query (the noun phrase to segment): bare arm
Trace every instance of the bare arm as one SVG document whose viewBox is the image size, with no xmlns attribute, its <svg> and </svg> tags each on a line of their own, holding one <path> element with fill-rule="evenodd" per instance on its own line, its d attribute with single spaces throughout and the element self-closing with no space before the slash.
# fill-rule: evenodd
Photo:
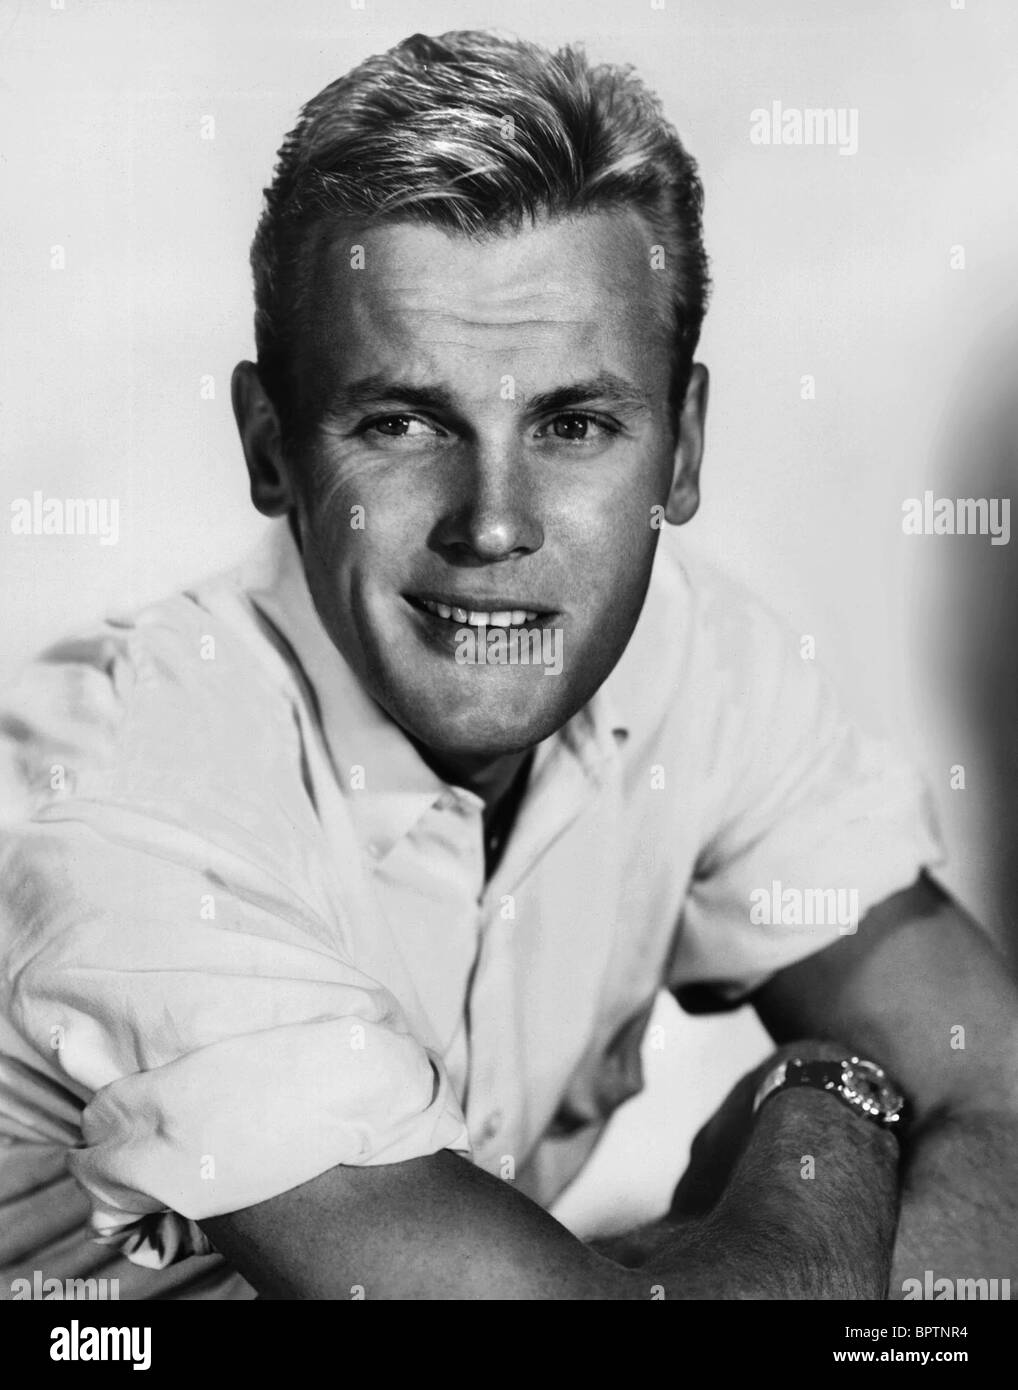
<svg viewBox="0 0 1018 1390">
<path fill-rule="evenodd" d="M 669 1231 L 648 1259 L 632 1270 L 595 1252 L 513 1188 L 447 1151 L 409 1162 L 364 1168 L 336 1167 L 303 1186 L 252 1208 L 202 1222 L 211 1240 L 261 1293 L 274 1298 L 348 1299 L 361 1287 L 366 1298 L 415 1299 L 871 1298 L 884 1296 L 896 1212 L 897 1142 L 822 1096 L 799 1092 L 777 1096 L 761 1113 L 715 1210 Z M 816 1160 L 822 1181 L 803 1182 L 800 1165 L 805 1143 Z"/>
<path fill-rule="evenodd" d="M 911 1098 L 916 1116 L 906 1145 L 900 1222 L 891 1281 L 891 1297 L 900 1297 L 904 1279 L 922 1278 L 927 1268 L 950 1278 L 1010 1278 L 1018 1288 L 1018 993 L 1004 965 L 981 930 L 934 882 L 924 878 L 913 888 L 888 899 L 865 918 L 854 935 L 778 974 L 757 996 L 758 1011 L 775 1039 L 831 1033 L 886 1065 Z"/>
</svg>

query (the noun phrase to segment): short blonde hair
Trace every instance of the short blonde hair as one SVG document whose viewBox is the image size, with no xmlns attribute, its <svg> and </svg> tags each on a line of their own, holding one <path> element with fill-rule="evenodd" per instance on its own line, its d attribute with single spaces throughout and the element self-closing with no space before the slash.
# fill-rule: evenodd
<svg viewBox="0 0 1018 1390">
<path fill-rule="evenodd" d="M 674 324 L 672 400 L 684 394 L 709 294 L 708 264 L 702 238 L 703 192 L 695 163 L 664 116 L 659 101 L 627 67 L 590 64 L 579 46 L 568 46 L 553 54 L 537 45 L 484 32 L 458 31 L 435 38 L 417 34 L 383 54 L 369 58 L 308 101 L 280 150 L 251 252 L 256 304 L 255 327 L 259 374 L 280 414 L 287 439 L 302 431 L 295 367 L 304 307 L 320 232 L 331 224 L 362 225 L 390 221 L 419 221 L 473 236 L 519 228 L 525 219 L 624 208 L 639 210 L 670 272 Z"/>
</svg>

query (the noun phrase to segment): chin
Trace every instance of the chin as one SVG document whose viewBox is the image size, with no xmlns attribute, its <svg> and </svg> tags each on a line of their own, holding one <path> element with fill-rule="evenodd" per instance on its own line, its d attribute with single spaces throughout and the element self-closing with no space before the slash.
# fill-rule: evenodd
<svg viewBox="0 0 1018 1390">
<path fill-rule="evenodd" d="M 403 708 L 390 709 L 390 713 L 416 741 L 442 758 L 470 760 L 489 760 L 526 751 L 555 733 L 570 718 L 570 711 L 556 708 L 535 712 L 533 702 L 517 713 L 485 708 L 483 704 L 475 702 L 456 709 L 446 705 L 441 708 L 422 707 L 421 703 L 409 702 Z"/>
</svg>

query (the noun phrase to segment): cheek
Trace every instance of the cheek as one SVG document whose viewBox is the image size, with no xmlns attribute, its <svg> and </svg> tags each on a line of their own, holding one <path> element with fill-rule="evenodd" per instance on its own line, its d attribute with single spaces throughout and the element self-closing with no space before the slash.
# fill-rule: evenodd
<svg viewBox="0 0 1018 1390">
<path fill-rule="evenodd" d="M 652 559 L 659 533 L 653 526 L 654 508 L 660 501 L 656 489 L 645 480 L 638 484 L 627 480 L 625 485 L 574 501 L 563 518 L 565 543 L 597 589 L 624 587 L 633 575 Z"/>
<path fill-rule="evenodd" d="M 419 538 L 424 524 L 407 479 L 373 461 L 320 459 L 308 471 L 301 492 L 302 521 L 319 541 L 322 552 L 333 557 L 334 568 L 363 569 L 367 564 L 384 566 L 386 556 L 407 556 L 411 538 Z"/>
</svg>

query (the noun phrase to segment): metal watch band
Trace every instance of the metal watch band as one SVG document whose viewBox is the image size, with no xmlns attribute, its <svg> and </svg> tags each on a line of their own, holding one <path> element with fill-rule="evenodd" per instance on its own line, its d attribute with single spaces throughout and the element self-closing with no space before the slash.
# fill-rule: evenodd
<svg viewBox="0 0 1018 1390">
<path fill-rule="evenodd" d="M 855 1055 L 841 1060 L 790 1058 L 777 1064 L 764 1078 L 756 1095 L 753 1108 L 755 1114 L 769 1097 L 780 1091 L 798 1086 L 829 1092 L 857 1114 L 884 1128 L 894 1128 L 901 1125 L 905 1107 L 904 1097 L 882 1068 Z"/>
</svg>

